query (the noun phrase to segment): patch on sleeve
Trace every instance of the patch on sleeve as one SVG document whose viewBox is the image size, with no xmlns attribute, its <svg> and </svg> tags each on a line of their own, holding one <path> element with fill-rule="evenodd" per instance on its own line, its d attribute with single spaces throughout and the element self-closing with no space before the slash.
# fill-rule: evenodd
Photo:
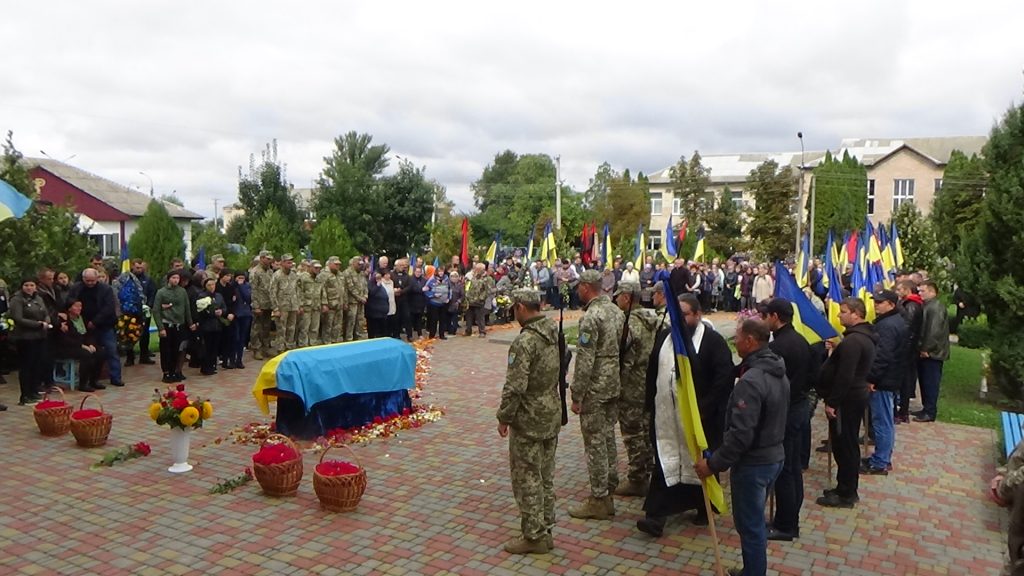
<svg viewBox="0 0 1024 576">
<path fill-rule="evenodd" d="M 745 400 L 740 399 L 737 403 L 736 405 L 738 409 L 742 410 L 746 408 L 747 406 Z"/>
<path fill-rule="evenodd" d="M 516 358 L 516 354 L 514 352 L 510 352 L 508 355 L 508 365 L 511 366 L 514 364 Z"/>
<path fill-rule="evenodd" d="M 591 333 L 584 331 L 579 333 L 578 339 L 578 343 L 583 346 L 586 346 L 590 344 L 592 340 Z"/>
</svg>

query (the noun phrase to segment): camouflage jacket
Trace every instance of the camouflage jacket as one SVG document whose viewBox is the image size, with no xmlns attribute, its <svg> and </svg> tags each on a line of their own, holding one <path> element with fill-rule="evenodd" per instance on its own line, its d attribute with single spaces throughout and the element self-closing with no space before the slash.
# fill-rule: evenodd
<svg viewBox="0 0 1024 576">
<path fill-rule="evenodd" d="M 271 285 L 274 272 L 270 269 L 258 265 L 250 270 L 250 279 L 252 298 L 252 307 L 270 311 L 273 307 L 271 296 Z"/>
<path fill-rule="evenodd" d="M 343 287 L 343 293 L 347 295 L 347 300 L 346 304 L 365 304 L 367 299 L 368 289 L 367 277 L 362 273 L 358 272 L 351 268 L 348 268 L 341 274 Z"/>
<path fill-rule="evenodd" d="M 643 404 L 646 396 L 646 376 L 648 364 L 653 347 L 660 320 L 654 311 L 650 309 L 640 308 L 631 310 L 628 323 L 628 333 L 626 337 L 626 344 L 620 359 L 620 401 L 632 404 Z"/>
<path fill-rule="evenodd" d="M 487 275 L 482 278 L 473 277 L 467 280 L 466 297 L 467 303 L 471 306 L 481 306 L 485 304 L 488 298 L 492 296 L 495 292 L 495 286 L 493 278 Z"/>
<path fill-rule="evenodd" d="M 343 279 L 343 275 L 341 272 L 335 273 L 328 269 L 321 271 L 316 280 L 323 286 L 323 303 L 336 310 L 341 305 L 347 304 L 347 296 L 344 288 Z"/>
<path fill-rule="evenodd" d="M 285 273 L 283 268 L 274 273 L 271 283 L 271 301 L 273 310 L 286 312 L 297 311 L 299 307 L 298 274 L 294 272 Z"/>
<path fill-rule="evenodd" d="M 607 295 L 602 295 L 593 299 L 584 307 L 585 313 L 579 323 L 578 339 L 573 380 L 571 385 L 572 401 L 581 405 L 583 411 L 590 411 L 599 404 L 618 399 L 620 392 L 619 365 L 619 345 L 622 332 L 624 316 L 621 310 L 613 303 Z"/>
<path fill-rule="evenodd" d="M 310 272 L 299 272 L 297 276 L 297 280 L 303 308 L 309 310 L 314 309 L 318 311 L 323 300 L 322 295 L 322 287 L 313 276 Z"/>
<path fill-rule="evenodd" d="M 499 422 L 510 426 L 515 433 L 529 439 L 542 440 L 556 437 L 561 427 L 561 403 L 558 390 L 559 378 L 558 329 L 554 320 L 543 316 L 537 316 L 527 322 L 509 348 L 507 372 L 497 416 Z"/>
</svg>

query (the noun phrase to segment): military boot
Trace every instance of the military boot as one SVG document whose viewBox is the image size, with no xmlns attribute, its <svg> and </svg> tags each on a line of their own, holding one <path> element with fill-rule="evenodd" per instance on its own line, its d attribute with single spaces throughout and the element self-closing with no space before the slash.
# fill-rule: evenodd
<svg viewBox="0 0 1024 576">
<path fill-rule="evenodd" d="M 610 497 L 599 498 L 589 497 L 578 506 L 570 508 L 568 512 L 571 517 L 581 519 L 595 519 L 604 520 L 610 518 L 609 508 L 613 509 L 613 505 L 610 500 Z"/>
<path fill-rule="evenodd" d="M 554 550 L 554 544 L 552 532 L 549 530 L 545 535 L 544 540 L 549 550 Z"/>
<path fill-rule="evenodd" d="M 546 541 L 545 537 L 531 541 L 523 537 L 519 537 L 507 542 L 504 546 L 504 550 L 511 554 L 541 554 L 548 553 L 550 549 Z"/>
<path fill-rule="evenodd" d="M 621 485 L 613 492 L 615 496 L 647 496 L 647 485 L 640 482 L 629 481 Z"/>
<path fill-rule="evenodd" d="M 603 499 L 606 512 L 609 517 L 614 516 L 616 512 L 614 504 L 613 496 L 610 494 Z"/>
</svg>

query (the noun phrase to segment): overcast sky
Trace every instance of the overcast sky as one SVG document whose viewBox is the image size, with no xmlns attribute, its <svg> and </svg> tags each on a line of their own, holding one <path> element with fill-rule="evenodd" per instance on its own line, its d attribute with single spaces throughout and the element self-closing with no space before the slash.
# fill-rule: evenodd
<svg viewBox="0 0 1024 576">
<path fill-rule="evenodd" d="M 1019 0 L 973 2 L 865 0 L 858 2 L 368 2 L 127 2 L 9 2 L 0 21 L 0 130 L 14 130 L 15 143 L 26 156 L 48 155 L 123 183 L 148 191 L 150 174 L 158 195 L 176 190 L 189 208 L 205 215 L 236 198 L 238 168 L 275 137 L 294 186 L 308 188 L 333 148 L 333 137 L 351 130 L 369 133 L 442 183 L 461 210 L 473 207 L 469 187 L 497 152 L 545 153 L 562 157 L 563 180 L 582 190 L 601 162 L 650 174 L 685 154 L 799 150 L 796 131 L 803 130 L 807 149 L 835 148 L 842 137 L 899 137 L 985 134 L 1024 88 L 1024 19 Z"/>
</svg>

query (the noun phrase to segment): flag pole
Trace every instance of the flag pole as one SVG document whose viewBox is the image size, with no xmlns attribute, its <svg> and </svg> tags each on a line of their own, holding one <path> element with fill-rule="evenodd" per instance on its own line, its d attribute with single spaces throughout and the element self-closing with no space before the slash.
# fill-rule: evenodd
<svg viewBox="0 0 1024 576">
<path fill-rule="evenodd" d="M 707 478 L 701 479 L 703 497 L 708 520 L 708 526 L 713 545 L 713 551 L 714 551 L 716 572 L 717 576 L 725 576 L 726 574 L 722 564 L 720 546 L 715 523 L 715 515 L 708 494 L 708 489 Z"/>
</svg>

